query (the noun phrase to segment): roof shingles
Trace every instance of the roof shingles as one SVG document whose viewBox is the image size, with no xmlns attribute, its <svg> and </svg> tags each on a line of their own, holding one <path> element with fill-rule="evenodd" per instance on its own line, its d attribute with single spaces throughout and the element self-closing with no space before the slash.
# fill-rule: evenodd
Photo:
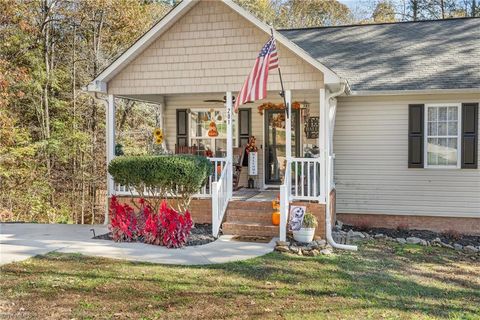
<svg viewBox="0 0 480 320">
<path fill-rule="evenodd" d="M 469 19 L 455 19 L 402 23 L 334 27 L 303 29 L 279 30 L 282 34 L 302 48 L 313 57 L 342 77 L 348 80 L 353 90 L 360 91 L 450 89 L 480 88 L 480 17 Z"/>
</svg>

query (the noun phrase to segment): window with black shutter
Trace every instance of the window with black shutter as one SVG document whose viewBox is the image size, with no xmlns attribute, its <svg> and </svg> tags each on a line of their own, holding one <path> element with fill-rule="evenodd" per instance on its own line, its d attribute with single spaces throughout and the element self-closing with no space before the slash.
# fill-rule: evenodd
<svg viewBox="0 0 480 320">
<path fill-rule="evenodd" d="M 408 168 L 453 168 L 474 169 L 478 168 L 478 121 L 479 103 L 442 103 L 440 104 L 409 104 L 408 146 Z"/>
</svg>

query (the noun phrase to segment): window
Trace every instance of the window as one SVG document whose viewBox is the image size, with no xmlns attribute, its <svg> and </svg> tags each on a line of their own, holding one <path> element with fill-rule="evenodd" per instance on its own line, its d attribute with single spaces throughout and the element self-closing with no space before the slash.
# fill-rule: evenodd
<svg viewBox="0 0 480 320">
<path fill-rule="evenodd" d="M 440 105 L 426 105 L 425 130 L 425 156 L 426 162 L 425 167 L 436 168 L 456 168 L 460 167 L 460 129 L 461 108 L 459 104 L 444 104 Z"/>
<path fill-rule="evenodd" d="M 227 134 L 226 111 L 225 109 L 200 109 L 190 111 L 190 146 L 196 146 L 198 153 L 203 155 L 207 151 L 211 151 L 212 156 L 217 157 L 225 157 L 226 155 Z M 233 128 L 232 127 L 233 139 L 233 144 L 235 147 L 236 141 L 236 126 L 235 115 L 232 120 Z"/>
</svg>

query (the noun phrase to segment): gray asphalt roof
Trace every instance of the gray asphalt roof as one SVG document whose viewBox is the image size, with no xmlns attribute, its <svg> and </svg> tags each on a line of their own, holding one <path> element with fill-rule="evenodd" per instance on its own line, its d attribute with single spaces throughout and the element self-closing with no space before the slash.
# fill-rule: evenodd
<svg viewBox="0 0 480 320">
<path fill-rule="evenodd" d="M 470 18 L 402 23 L 333 27 L 279 30 L 282 34 L 302 48 L 313 57 L 342 77 L 348 80 L 353 90 L 404 90 L 480 88 L 480 18 Z"/>
</svg>

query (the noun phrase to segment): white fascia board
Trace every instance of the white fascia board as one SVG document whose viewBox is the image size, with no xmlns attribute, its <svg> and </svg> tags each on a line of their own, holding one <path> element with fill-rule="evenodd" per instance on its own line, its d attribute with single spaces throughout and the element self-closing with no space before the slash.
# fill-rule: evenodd
<svg viewBox="0 0 480 320">
<path fill-rule="evenodd" d="M 311 56 L 301 48 L 280 33 L 274 30 L 274 35 L 276 40 L 296 54 L 302 59 L 310 64 L 314 67 L 322 72 L 324 76 L 324 84 L 333 84 L 341 82 L 341 78 L 337 74 L 327 67 L 322 64 L 317 60 Z M 235 3 L 231 0 L 221 0 L 228 6 L 243 17 L 255 25 L 266 33 L 270 35 L 272 28 L 263 22 L 258 19 L 249 12 Z"/>
<path fill-rule="evenodd" d="M 199 1 L 197 0 L 183 0 L 163 18 L 148 31 L 110 65 L 103 71 L 88 85 L 88 89 L 92 88 L 93 92 L 99 86 L 105 86 L 105 93 L 106 91 L 106 83 L 116 75 L 123 67 L 134 59 L 163 33 L 167 30 L 191 8 Z"/>
<path fill-rule="evenodd" d="M 350 94 L 352 96 L 379 96 L 400 95 L 404 95 L 427 94 L 456 94 L 454 93 L 461 94 L 480 94 L 480 88 L 468 88 L 466 89 L 434 89 L 412 90 L 371 90 L 358 91 L 352 90 Z"/>
</svg>

